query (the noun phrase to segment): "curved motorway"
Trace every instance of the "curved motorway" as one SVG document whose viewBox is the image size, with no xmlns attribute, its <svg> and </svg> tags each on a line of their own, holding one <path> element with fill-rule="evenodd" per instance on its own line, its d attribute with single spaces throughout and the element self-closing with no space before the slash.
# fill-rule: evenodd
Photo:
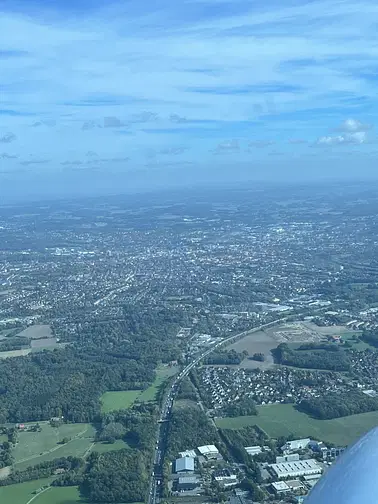
<svg viewBox="0 0 378 504">
<path fill-rule="evenodd" d="M 174 399 L 176 395 L 180 381 L 189 374 L 191 370 L 199 364 L 203 359 L 209 355 L 216 349 L 232 341 L 277 324 L 286 321 L 287 317 L 284 317 L 232 336 L 224 338 L 205 351 L 184 367 L 174 380 L 162 403 L 156 438 L 153 469 L 150 480 L 150 485 L 148 499 L 148 504 L 152 504 L 159 503 L 161 497 L 161 493 L 163 473 L 163 465 L 167 441 L 168 427 Z"/>
</svg>

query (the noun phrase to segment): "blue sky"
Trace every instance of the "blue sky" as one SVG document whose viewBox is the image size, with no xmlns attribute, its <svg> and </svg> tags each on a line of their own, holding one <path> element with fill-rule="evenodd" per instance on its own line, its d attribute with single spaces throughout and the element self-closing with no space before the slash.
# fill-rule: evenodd
<svg viewBox="0 0 378 504">
<path fill-rule="evenodd" d="M 273 0 L 269 1 L 177 0 L 111 2 L 103 0 L 3 0 L 0 7 L 0 199 L 11 192 L 17 197 L 138 190 L 170 185 L 247 180 L 285 180 L 333 177 L 375 177 L 378 151 L 376 123 L 378 116 L 378 3 L 374 0 Z"/>
</svg>

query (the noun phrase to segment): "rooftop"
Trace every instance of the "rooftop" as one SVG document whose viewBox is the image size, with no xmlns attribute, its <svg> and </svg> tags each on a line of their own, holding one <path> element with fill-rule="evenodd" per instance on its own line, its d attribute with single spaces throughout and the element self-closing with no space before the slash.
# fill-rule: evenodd
<svg viewBox="0 0 378 504">
<path fill-rule="evenodd" d="M 206 455 L 212 453 L 219 453 L 219 452 L 215 445 L 206 445 L 198 447 L 198 451 L 203 455 Z"/>
<path fill-rule="evenodd" d="M 187 471 L 194 471 L 194 458 L 190 457 L 184 457 L 176 459 L 175 464 L 175 470 L 176 472 Z"/>
</svg>

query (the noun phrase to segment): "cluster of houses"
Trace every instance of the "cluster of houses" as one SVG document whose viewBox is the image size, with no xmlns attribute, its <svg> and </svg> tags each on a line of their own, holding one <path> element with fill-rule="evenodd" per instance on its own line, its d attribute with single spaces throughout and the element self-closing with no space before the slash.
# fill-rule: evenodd
<svg viewBox="0 0 378 504">
<path fill-rule="evenodd" d="M 203 396 L 206 400 L 209 408 L 216 411 L 231 403 L 234 403 L 245 398 L 251 398 L 259 405 L 278 403 L 297 403 L 306 398 L 322 395 L 326 392 L 346 391 L 352 386 L 342 379 L 339 374 L 330 372 L 326 373 L 320 371 L 293 369 L 286 367 L 277 367 L 269 370 L 220 367 L 211 367 L 207 366 L 200 369 L 201 384 L 203 391 Z"/>
</svg>

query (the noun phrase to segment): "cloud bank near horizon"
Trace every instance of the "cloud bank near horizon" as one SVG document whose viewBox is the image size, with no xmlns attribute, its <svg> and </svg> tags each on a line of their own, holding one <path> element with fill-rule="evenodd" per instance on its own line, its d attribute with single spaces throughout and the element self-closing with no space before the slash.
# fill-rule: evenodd
<svg viewBox="0 0 378 504">
<path fill-rule="evenodd" d="M 139 185 L 153 184 L 154 177 L 168 181 L 173 169 L 180 172 L 180 179 L 191 183 L 207 170 L 209 177 L 233 177 L 236 168 L 247 178 L 298 176 L 305 171 L 309 160 L 319 162 L 318 174 L 326 173 L 335 166 L 334 159 L 339 159 L 338 172 L 351 174 L 350 153 L 357 154 L 369 173 L 373 172 L 377 151 L 376 119 L 378 112 L 376 63 L 378 58 L 377 5 L 374 0 L 332 0 L 255 2 L 214 0 L 161 1 L 158 5 L 150 0 L 138 6 L 132 1 L 108 3 L 104 0 L 84 1 L 77 5 L 71 0 L 55 0 L 47 5 L 37 0 L 7 0 L 1 9 L 0 28 L 4 42 L 0 54 L 2 89 L 0 104 L 0 172 L 10 184 L 13 169 L 17 181 L 27 183 L 33 178 L 74 177 L 79 171 L 82 181 L 89 173 L 128 175 L 140 171 Z"/>
</svg>

